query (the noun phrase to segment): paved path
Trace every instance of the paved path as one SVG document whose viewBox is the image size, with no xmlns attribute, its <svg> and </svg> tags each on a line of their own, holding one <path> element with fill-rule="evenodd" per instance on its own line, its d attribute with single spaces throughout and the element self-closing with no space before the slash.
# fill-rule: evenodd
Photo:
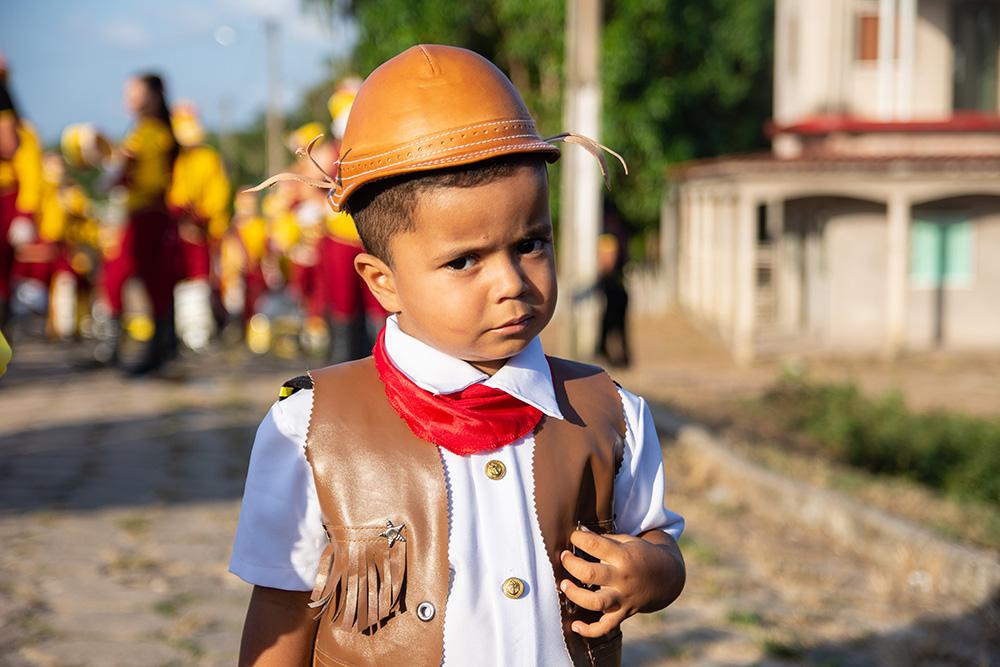
<svg viewBox="0 0 1000 667">
<path fill-rule="evenodd" d="M 253 431 L 282 380 L 298 373 L 298 366 L 218 356 L 186 365 L 186 372 L 173 380 L 125 381 L 112 372 L 73 370 L 74 352 L 33 344 L 18 350 L 18 363 L 0 385 L 0 665 L 21 666 L 233 665 L 249 588 L 225 571 Z M 717 486 L 696 461 L 685 461 L 667 451 L 671 505 L 686 515 L 690 526 L 684 545 L 689 564 L 689 586 L 679 602 L 667 611 L 628 621 L 625 665 L 965 665 L 980 667 L 997 664 L 999 629 L 985 611 L 927 595 L 917 582 L 901 590 L 853 549 L 740 502 L 738 490 Z"/>
</svg>

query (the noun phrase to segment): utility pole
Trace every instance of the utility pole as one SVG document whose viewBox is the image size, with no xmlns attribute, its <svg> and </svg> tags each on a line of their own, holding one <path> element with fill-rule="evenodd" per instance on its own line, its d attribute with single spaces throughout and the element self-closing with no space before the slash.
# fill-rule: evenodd
<svg viewBox="0 0 1000 667">
<path fill-rule="evenodd" d="M 267 68 L 266 142 L 265 146 L 268 175 L 272 175 L 282 170 L 284 166 L 283 139 L 284 130 L 281 103 L 281 80 L 279 56 L 279 27 L 275 19 L 269 18 L 264 21 L 264 27 L 266 42 Z"/>
<path fill-rule="evenodd" d="M 235 165 L 238 159 L 232 121 L 233 111 L 233 103 L 231 95 L 225 94 L 219 99 L 219 149 L 230 178 L 233 178 Z"/>
<path fill-rule="evenodd" d="M 563 150 L 561 179 L 560 252 L 561 283 L 569 288 L 562 301 L 565 346 L 570 357 L 589 357 L 593 352 L 597 338 L 597 310 L 594 298 L 579 299 L 575 296 L 597 283 L 597 241 L 601 227 L 602 181 L 598 167 L 586 152 L 567 147 Z M 601 98 L 599 68 L 600 31 L 602 18 L 600 0 L 567 0 L 566 47 L 566 69 L 567 75 L 564 108 L 564 128 L 600 141 L 600 114 Z"/>
</svg>

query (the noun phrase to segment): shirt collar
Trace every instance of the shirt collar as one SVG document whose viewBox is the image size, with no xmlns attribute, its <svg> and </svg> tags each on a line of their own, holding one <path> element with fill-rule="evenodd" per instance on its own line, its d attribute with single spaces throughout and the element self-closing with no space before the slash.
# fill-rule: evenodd
<svg viewBox="0 0 1000 667">
<path fill-rule="evenodd" d="M 400 371 L 421 388 L 433 394 L 451 394 L 478 383 L 501 390 L 554 418 L 563 419 L 556 398 L 549 365 L 539 339 L 535 338 L 491 377 L 464 361 L 450 356 L 405 333 L 399 326 L 395 314 L 386 321 L 385 348 L 390 360 Z"/>
</svg>

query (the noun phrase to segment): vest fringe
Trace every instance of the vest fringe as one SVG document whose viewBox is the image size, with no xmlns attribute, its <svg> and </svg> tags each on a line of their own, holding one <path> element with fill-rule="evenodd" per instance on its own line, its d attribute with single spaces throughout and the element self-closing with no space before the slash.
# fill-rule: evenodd
<svg viewBox="0 0 1000 667">
<path fill-rule="evenodd" d="M 320 619 L 332 608 L 329 621 L 344 630 L 358 632 L 372 631 L 400 609 L 402 602 L 402 591 L 406 573 L 406 541 L 399 540 L 389 547 L 386 539 L 375 534 L 382 528 L 339 529 L 362 534 L 347 535 L 345 539 L 332 538 L 321 559 L 310 608 L 319 609 L 314 621 Z"/>
</svg>

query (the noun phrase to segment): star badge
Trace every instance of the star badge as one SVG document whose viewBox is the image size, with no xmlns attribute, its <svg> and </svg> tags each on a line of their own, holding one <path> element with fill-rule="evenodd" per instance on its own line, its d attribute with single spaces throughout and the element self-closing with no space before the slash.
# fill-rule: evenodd
<svg viewBox="0 0 1000 667">
<path fill-rule="evenodd" d="M 401 523 L 401 524 L 397 526 L 392 523 L 390 518 L 386 523 L 387 527 L 386 530 L 379 534 L 379 537 L 384 537 L 387 539 L 389 548 L 393 547 L 397 541 L 406 542 L 405 536 L 403 536 L 401 531 L 406 525 Z"/>
</svg>

